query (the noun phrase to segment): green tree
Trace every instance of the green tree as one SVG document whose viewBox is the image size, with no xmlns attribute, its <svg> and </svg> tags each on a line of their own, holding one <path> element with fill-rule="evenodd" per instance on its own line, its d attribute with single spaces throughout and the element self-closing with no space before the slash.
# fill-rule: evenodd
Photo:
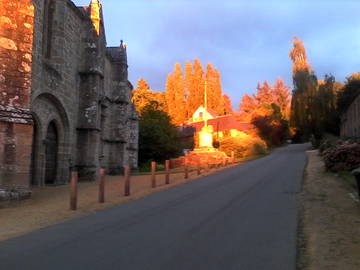
<svg viewBox="0 0 360 270">
<path fill-rule="evenodd" d="M 294 87 L 292 99 L 290 120 L 291 126 L 296 129 L 295 140 L 302 141 L 308 140 L 312 134 L 318 139 L 321 135 L 318 126 L 318 119 L 317 115 L 315 97 L 317 93 L 318 85 L 317 77 L 315 75 L 307 61 L 306 52 L 302 41 L 295 38 L 293 42 L 293 47 L 290 53 L 290 57 L 293 62 L 293 79 Z"/>
<path fill-rule="evenodd" d="M 288 137 L 289 133 L 288 121 L 283 118 L 280 107 L 273 103 L 270 106 L 272 113 L 265 115 L 256 117 L 252 119 L 252 123 L 256 126 L 259 131 L 259 134 L 262 139 L 266 141 L 269 146 L 277 146 L 283 144 Z"/>
<path fill-rule="evenodd" d="M 179 137 L 179 134 L 176 126 L 171 123 L 170 116 L 159 108 L 159 105 L 155 100 L 142 109 L 139 124 L 139 160 L 140 164 L 144 164 L 150 161 L 156 161 L 163 162 L 164 160 L 176 157 L 181 153 L 182 148 Z"/>
<path fill-rule="evenodd" d="M 316 93 L 315 107 L 317 118 L 319 132 L 322 134 L 326 133 L 330 133 L 334 135 L 339 135 L 340 119 L 337 109 L 337 94 L 340 85 L 335 80 L 334 76 L 330 75 L 325 75 L 324 81 L 320 82 L 317 94 Z"/>
<path fill-rule="evenodd" d="M 338 94 L 337 102 L 338 112 L 341 114 L 345 113 L 351 104 L 356 98 L 360 93 L 360 73 L 355 73 L 348 77 L 346 82 L 345 84 L 340 90 Z"/>
</svg>

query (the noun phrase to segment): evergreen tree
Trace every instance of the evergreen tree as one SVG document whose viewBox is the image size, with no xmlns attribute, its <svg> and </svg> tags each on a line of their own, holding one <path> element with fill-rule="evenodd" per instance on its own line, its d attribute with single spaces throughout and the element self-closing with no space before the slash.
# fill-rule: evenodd
<svg viewBox="0 0 360 270">
<path fill-rule="evenodd" d="M 153 161 L 163 162 L 163 161 L 180 155 L 182 148 L 176 126 L 171 123 L 169 115 L 164 111 L 159 109 L 157 101 L 154 101 L 144 107 L 139 121 L 139 163 L 144 164 Z"/>
<path fill-rule="evenodd" d="M 319 88 L 316 97 L 316 102 L 315 106 L 316 112 L 318 123 L 319 121 L 318 127 L 321 133 L 327 132 L 335 135 L 339 135 L 340 119 L 337 109 L 336 103 L 337 97 L 337 84 L 335 80 L 334 76 L 329 75 L 325 75 L 325 78 L 323 82 L 319 84 Z"/>
</svg>

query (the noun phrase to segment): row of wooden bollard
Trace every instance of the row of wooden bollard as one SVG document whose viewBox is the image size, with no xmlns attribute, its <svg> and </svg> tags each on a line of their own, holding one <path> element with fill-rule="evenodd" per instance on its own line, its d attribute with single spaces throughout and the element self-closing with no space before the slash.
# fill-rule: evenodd
<svg viewBox="0 0 360 270">
<path fill-rule="evenodd" d="M 70 210 L 77 210 L 77 204 L 78 182 L 78 171 L 71 171 L 70 190 Z M 106 171 L 103 167 L 99 171 L 99 184 L 98 203 L 105 203 L 105 183 Z M 131 169 L 129 165 L 125 165 L 124 168 L 124 196 L 130 196 L 130 181 Z M 151 164 L 151 188 L 157 188 L 156 175 L 156 163 L 154 160 Z M 166 185 L 170 184 L 170 160 L 165 160 L 165 183 Z M 184 168 L 184 178 L 187 179 L 189 178 L 189 167 L 187 161 L 185 161 Z M 198 162 L 196 167 L 197 175 L 201 175 L 201 164 L 202 163 Z M 208 173 L 210 169 L 208 163 L 206 163 L 205 170 Z M 227 166 L 227 161 L 223 160 L 221 164 L 223 166 Z M 217 167 L 221 166 L 218 162 Z M 232 157 L 231 164 L 234 160 Z"/>
<path fill-rule="evenodd" d="M 156 188 L 157 187 L 156 176 L 156 162 L 154 161 L 152 162 L 151 163 L 151 176 L 152 188 Z M 170 184 L 170 160 L 166 160 L 165 163 L 165 184 Z"/>
<path fill-rule="evenodd" d="M 70 188 L 70 210 L 77 210 L 78 178 L 78 171 L 71 171 Z M 106 172 L 104 168 L 99 169 L 99 186 L 98 203 L 105 203 L 105 180 Z M 124 168 L 124 196 L 130 196 L 130 181 L 131 169 L 129 165 L 125 165 Z M 165 184 L 170 184 L 170 161 L 166 159 L 165 166 L 166 170 L 165 180 Z M 155 188 L 156 186 L 156 162 L 152 162 L 152 176 L 151 174 L 152 182 L 152 187 Z"/>
</svg>

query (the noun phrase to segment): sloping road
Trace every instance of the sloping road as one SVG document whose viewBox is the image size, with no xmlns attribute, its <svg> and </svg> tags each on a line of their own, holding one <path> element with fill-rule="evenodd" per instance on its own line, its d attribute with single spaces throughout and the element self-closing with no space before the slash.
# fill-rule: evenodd
<svg viewBox="0 0 360 270">
<path fill-rule="evenodd" d="M 219 172 L 196 181 L 161 192 L 81 218 L 34 232 L 21 237 L 0 242 L 0 269 L 40 270 L 45 269 L 72 269 L 173 270 L 273 270 L 295 270 L 296 250 L 297 206 L 296 196 L 299 191 L 304 167 L 306 162 L 305 151 L 308 145 L 291 145 L 276 150 L 269 156 Z"/>
</svg>

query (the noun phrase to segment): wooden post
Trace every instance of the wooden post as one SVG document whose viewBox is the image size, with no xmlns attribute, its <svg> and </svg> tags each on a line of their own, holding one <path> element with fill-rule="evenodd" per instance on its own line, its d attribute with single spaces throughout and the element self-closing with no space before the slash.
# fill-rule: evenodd
<svg viewBox="0 0 360 270">
<path fill-rule="evenodd" d="M 222 161 L 222 166 L 225 167 L 226 165 L 225 158 L 223 158 Z"/>
<path fill-rule="evenodd" d="M 77 208 L 77 199 L 78 187 L 77 189 L 78 183 L 78 173 L 77 171 L 73 171 L 71 172 L 70 189 L 70 210 L 74 210 L 74 212 Z"/>
<path fill-rule="evenodd" d="M 165 163 L 165 168 L 166 172 L 165 177 L 165 184 L 170 184 L 170 160 L 166 160 Z"/>
<path fill-rule="evenodd" d="M 201 161 L 199 158 L 197 165 L 197 175 L 201 175 Z"/>
<path fill-rule="evenodd" d="M 234 161 L 234 151 L 231 151 L 231 162 L 233 165 Z"/>
<path fill-rule="evenodd" d="M 186 159 L 185 157 L 184 166 L 184 178 L 187 179 L 189 178 L 188 162 L 188 161 L 187 157 Z"/>
<path fill-rule="evenodd" d="M 131 170 L 130 172 L 130 167 L 129 165 L 125 165 L 124 168 L 124 175 L 125 179 L 124 184 L 124 195 L 126 196 L 130 196 L 130 176 Z"/>
<path fill-rule="evenodd" d="M 99 173 L 99 194 L 98 199 L 99 203 L 104 203 L 105 201 L 105 180 L 106 172 L 104 168 L 100 168 Z"/>
<path fill-rule="evenodd" d="M 153 161 L 151 163 L 151 176 L 152 188 L 156 188 L 156 163 L 157 162 Z"/>
</svg>

